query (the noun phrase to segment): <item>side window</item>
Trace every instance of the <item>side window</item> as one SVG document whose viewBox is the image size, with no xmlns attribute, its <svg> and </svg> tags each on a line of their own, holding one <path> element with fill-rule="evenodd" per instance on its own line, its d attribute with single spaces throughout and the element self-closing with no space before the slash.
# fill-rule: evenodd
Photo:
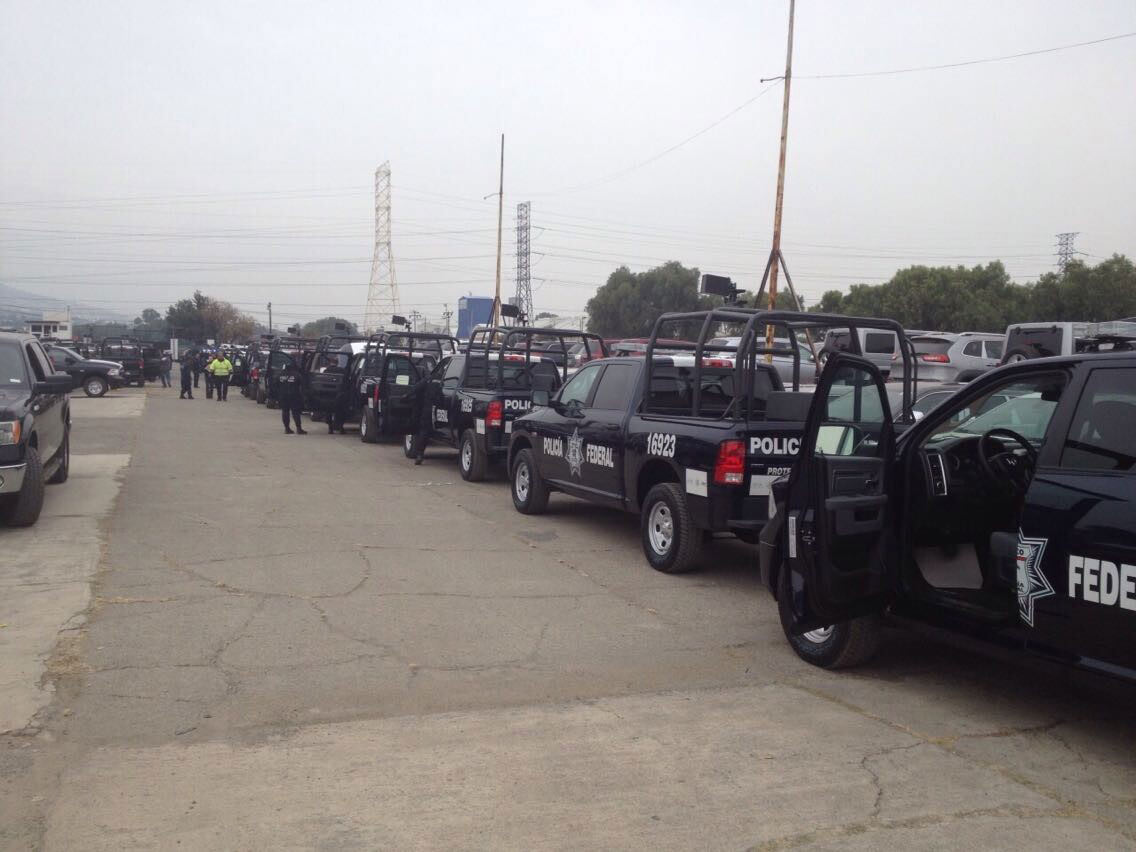
<svg viewBox="0 0 1136 852">
<path fill-rule="evenodd" d="M 592 388 L 600 374 L 600 366 L 591 366 L 581 370 L 564 386 L 559 397 L 559 401 L 566 405 L 574 402 L 582 404 L 586 404 Z"/>
<path fill-rule="evenodd" d="M 1136 471 L 1136 369 L 1097 369 L 1092 372 L 1081 396 L 1062 450 L 1060 466 L 1067 469 L 1109 471 Z"/>
<path fill-rule="evenodd" d="M 26 349 L 31 367 L 36 380 L 41 381 L 47 376 L 53 374 L 54 370 L 49 361 L 44 355 L 38 343 L 28 343 Z"/>
<path fill-rule="evenodd" d="M 439 369 L 443 369 L 443 383 L 446 388 L 456 388 L 460 382 L 465 359 L 458 357 L 454 357 L 442 362 L 439 366 Z"/>
<path fill-rule="evenodd" d="M 65 352 L 59 349 L 54 348 L 48 351 L 48 356 L 52 363 L 53 367 L 57 370 L 64 370 L 74 360 L 69 358 Z"/>
<path fill-rule="evenodd" d="M 978 357 L 982 357 L 982 349 L 983 345 L 982 341 L 972 341 L 967 343 L 963 350 L 963 354 L 967 356 Z"/>
<path fill-rule="evenodd" d="M 1003 357 L 1004 347 L 1004 342 L 1000 340 L 986 340 L 985 345 L 986 357 L 999 360 Z"/>
<path fill-rule="evenodd" d="M 824 415 L 818 430 L 815 450 L 817 454 L 846 456 L 850 455 L 875 456 L 882 450 L 881 435 L 891 416 L 888 404 L 872 373 L 855 364 L 840 366 L 828 391 Z"/>
<path fill-rule="evenodd" d="M 606 368 L 597 388 L 592 404 L 592 408 L 614 410 L 626 410 L 631 399 L 639 372 L 639 366 L 632 364 L 610 364 Z"/>
</svg>

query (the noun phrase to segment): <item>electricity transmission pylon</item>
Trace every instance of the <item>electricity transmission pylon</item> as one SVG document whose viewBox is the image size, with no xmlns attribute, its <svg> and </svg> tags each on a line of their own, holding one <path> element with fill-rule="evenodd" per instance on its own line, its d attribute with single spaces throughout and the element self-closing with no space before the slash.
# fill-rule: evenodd
<svg viewBox="0 0 1136 852">
<path fill-rule="evenodd" d="M 1068 264 L 1078 252 L 1074 249 L 1074 241 L 1079 232 L 1067 232 L 1057 234 L 1057 250 L 1058 266 L 1061 272 L 1064 273 Z"/>
<path fill-rule="evenodd" d="M 375 242 L 364 321 L 365 331 L 372 332 L 384 328 L 390 321 L 392 315 L 400 313 L 400 305 L 391 244 L 391 172 L 389 161 L 384 163 L 375 171 Z"/>
<path fill-rule="evenodd" d="M 527 321 L 532 322 L 533 312 L 530 267 L 530 201 L 517 204 L 516 224 L 517 267 L 515 303 Z"/>
</svg>

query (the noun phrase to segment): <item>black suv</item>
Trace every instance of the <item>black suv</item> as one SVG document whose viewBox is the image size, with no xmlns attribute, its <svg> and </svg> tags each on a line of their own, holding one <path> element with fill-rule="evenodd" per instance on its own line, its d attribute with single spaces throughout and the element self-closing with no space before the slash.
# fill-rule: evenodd
<svg viewBox="0 0 1136 852">
<path fill-rule="evenodd" d="M 117 389 L 124 384 L 123 367 L 118 362 L 85 358 L 74 350 L 58 344 L 48 344 L 44 347 L 56 371 L 70 375 L 74 389 L 82 389 L 88 397 L 100 397 L 106 394 L 109 389 Z"/>
<path fill-rule="evenodd" d="M 38 519 L 43 505 L 45 483 L 62 483 L 69 477 L 70 402 L 68 395 L 72 385 L 71 376 L 56 373 L 43 347 L 35 337 L 26 334 L 0 333 L 0 519 L 13 526 L 30 526 Z"/>
</svg>

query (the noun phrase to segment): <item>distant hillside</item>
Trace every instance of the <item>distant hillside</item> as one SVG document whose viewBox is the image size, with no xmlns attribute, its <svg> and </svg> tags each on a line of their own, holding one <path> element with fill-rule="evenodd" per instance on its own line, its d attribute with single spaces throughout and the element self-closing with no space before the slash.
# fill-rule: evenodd
<svg viewBox="0 0 1136 852">
<path fill-rule="evenodd" d="M 0 325 L 9 326 L 22 325 L 26 320 L 39 317 L 43 311 L 65 310 L 70 303 L 73 321 L 82 322 L 103 321 L 122 322 L 131 322 L 133 318 L 116 311 L 76 302 L 43 296 L 0 283 Z"/>
</svg>

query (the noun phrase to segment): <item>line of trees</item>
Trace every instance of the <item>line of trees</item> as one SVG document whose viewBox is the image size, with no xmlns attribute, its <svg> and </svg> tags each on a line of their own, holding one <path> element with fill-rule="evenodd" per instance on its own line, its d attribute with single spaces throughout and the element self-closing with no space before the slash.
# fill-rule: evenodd
<svg viewBox="0 0 1136 852">
<path fill-rule="evenodd" d="M 978 331 L 1003 332 L 1009 324 L 1022 322 L 1069 321 L 1104 321 L 1136 316 L 1136 266 L 1125 256 L 1116 255 L 1093 266 L 1077 261 L 1069 263 L 1064 273 L 1049 272 L 1034 282 L 1022 284 L 1013 283 L 1000 260 L 971 268 L 914 266 L 898 271 L 889 281 L 879 285 L 855 284 L 848 293 L 828 291 L 812 309 L 825 312 L 896 319 L 907 328 L 947 331 Z"/>
<path fill-rule="evenodd" d="M 242 341 L 255 335 L 261 327 L 253 317 L 240 311 L 231 303 L 206 296 L 196 290 L 191 298 L 179 300 L 167 308 L 165 322 L 170 335 L 194 341 L 214 340 L 218 342 Z M 143 320 L 147 312 L 143 312 Z"/>
<path fill-rule="evenodd" d="M 1063 273 L 1049 272 L 1033 283 L 1013 283 L 1000 260 L 970 268 L 914 266 L 900 270 L 885 284 L 854 284 L 848 292 L 829 290 L 809 309 L 821 312 L 895 319 L 908 328 L 945 331 L 1003 331 L 1011 323 L 1041 321 L 1105 321 L 1136 316 L 1136 265 L 1120 254 L 1092 266 L 1073 260 Z M 587 304 L 588 329 L 606 338 L 647 336 L 661 313 L 698 310 L 721 304 L 721 299 L 699 294 L 699 271 L 674 261 L 638 274 L 621 265 Z M 791 309 L 789 293 L 778 292 L 778 309 Z M 754 304 L 753 294 L 742 293 L 741 304 Z"/>
</svg>

